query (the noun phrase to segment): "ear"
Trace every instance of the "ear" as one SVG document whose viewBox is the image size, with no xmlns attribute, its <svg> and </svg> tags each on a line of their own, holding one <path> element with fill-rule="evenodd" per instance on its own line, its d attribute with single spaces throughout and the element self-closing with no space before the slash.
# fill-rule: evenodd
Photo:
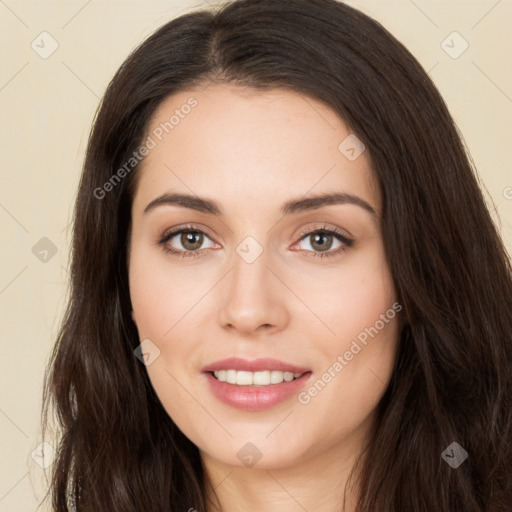
<svg viewBox="0 0 512 512">
<path fill-rule="evenodd" d="M 131 316 L 134 323 L 136 324 L 135 315 L 134 316 L 134 312 L 132 309 L 131 314 Z"/>
</svg>

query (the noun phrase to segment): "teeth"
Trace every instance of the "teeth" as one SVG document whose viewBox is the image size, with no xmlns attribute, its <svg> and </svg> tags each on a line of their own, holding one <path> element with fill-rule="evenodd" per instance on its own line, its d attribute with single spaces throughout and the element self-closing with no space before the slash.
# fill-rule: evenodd
<svg viewBox="0 0 512 512">
<path fill-rule="evenodd" d="M 258 371 L 260 372 L 255 372 L 252 376 L 254 386 L 255 385 L 269 385 L 271 382 L 271 372 L 269 371 Z"/>
<path fill-rule="evenodd" d="M 245 371 L 237 371 L 236 374 L 236 384 L 239 385 L 252 385 L 253 383 L 253 375 L 251 372 Z"/>
<path fill-rule="evenodd" d="M 232 384 L 245 386 L 250 385 L 265 386 L 273 384 L 279 384 L 284 381 L 289 382 L 301 376 L 301 373 L 297 373 L 277 371 L 260 371 L 254 372 L 230 370 L 222 370 L 213 372 L 215 377 L 220 381 Z"/>
</svg>

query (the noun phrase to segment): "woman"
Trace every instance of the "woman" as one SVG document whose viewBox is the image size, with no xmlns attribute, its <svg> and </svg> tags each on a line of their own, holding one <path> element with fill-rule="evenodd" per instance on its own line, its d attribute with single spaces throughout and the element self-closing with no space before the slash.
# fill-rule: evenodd
<svg viewBox="0 0 512 512">
<path fill-rule="evenodd" d="M 50 490 L 54 510 L 178 511 L 291 510 L 341 511 L 504 511 L 512 508 L 512 342 L 512 285 L 510 260 L 492 222 L 456 128 L 436 88 L 411 54 L 379 24 L 356 10 L 333 0 L 236 0 L 216 12 L 194 12 L 167 23 L 130 55 L 108 87 L 92 129 L 75 210 L 70 300 L 47 375 L 44 423 L 50 406 L 55 409 L 62 435 Z"/>
</svg>

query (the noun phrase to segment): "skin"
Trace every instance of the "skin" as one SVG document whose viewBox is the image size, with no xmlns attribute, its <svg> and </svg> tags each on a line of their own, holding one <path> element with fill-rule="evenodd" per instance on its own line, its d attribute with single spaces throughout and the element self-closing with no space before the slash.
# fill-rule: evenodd
<svg viewBox="0 0 512 512">
<path fill-rule="evenodd" d="M 207 472 L 224 511 L 339 511 L 347 478 L 371 431 L 375 418 L 375 409 L 391 378 L 400 328 L 400 314 L 389 320 L 308 404 L 300 403 L 296 395 L 273 407 L 259 412 L 240 410 L 222 403 L 212 394 L 200 368 L 226 357 L 258 358 L 269 357 L 312 369 L 306 390 L 351 347 L 357 336 L 375 323 L 398 299 L 385 255 L 380 225 L 381 197 L 374 180 L 368 150 L 351 162 L 337 147 L 352 132 L 330 108 L 315 99 L 285 90 L 258 91 L 231 85 L 210 84 L 207 88 L 181 91 L 162 102 L 150 123 L 148 135 L 193 96 L 198 104 L 148 153 L 137 172 L 141 172 L 132 207 L 132 228 L 130 236 L 129 280 L 133 314 L 141 340 L 150 339 L 161 352 L 146 368 L 152 384 L 165 410 L 187 437 L 199 448 Z M 336 204 L 283 217 L 280 208 L 285 201 L 333 192 L 345 192 L 361 198 L 374 208 L 375 215 L 355 204 Z M 224 214 L 219 217 L 174 205 L 164 205 L 144 214 L 145 205 L 166 191 L 188 193 L 217 201 Z M 314 243 L 314 236 L 300 236 L 306 231 L 310 233 L 324 226 L 337 228 L 356 242 L 339 254 L 322 258 L 312 256 L 323 251 Z M 198 247 L 203 251 L 196 258 L 167 254 L 158 242 L 166 231 L 190 223 L 207 234 L 201 243 L 183 246 L 179 234 L 166 243 L 178 251 Z M 254 238 L 264 252 L 250 265 L 235 250 L 248 235 Z M 263 455 L 252 469 L 237 459 L 237 452 L 250 441 Z M 347 490 L 346 512 L 353 510 L 353 490 Z M 344 244 L 333 237 L 331 253 Z"/>
</svg>

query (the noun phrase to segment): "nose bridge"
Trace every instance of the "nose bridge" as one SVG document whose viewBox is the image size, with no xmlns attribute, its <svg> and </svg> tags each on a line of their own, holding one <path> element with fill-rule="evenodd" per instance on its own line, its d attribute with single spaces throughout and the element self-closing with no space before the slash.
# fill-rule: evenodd
<svg viewBox="0 0 512 512">
<path fill-rule="evenodd" d="M 265 293 L 269 294 L 268 285 L 268 276 L 269 272 L 267 268 L 268 260 L 268 252 L 252 237 L 248 237 L 237 246 L 232 260 L 233 264 L 233 269 L 231 277 L 231 288 L 230 292 L 243 295 L 255 295 Z"/>
<path fill-rule="evenodd" d="M 230 326 L 247 333 L 257 330 L 262 325 L 282 328 L 287 316 L 283 301 L 283 294 L 278 290 L 279 284 L 267 265 L 271 265 L 269 252 L 253 237 L 246 237 L 235 249 L 232 260 L 232 268 L 223 295 L 219 313 L 221 325 Z"/>
</svg>

